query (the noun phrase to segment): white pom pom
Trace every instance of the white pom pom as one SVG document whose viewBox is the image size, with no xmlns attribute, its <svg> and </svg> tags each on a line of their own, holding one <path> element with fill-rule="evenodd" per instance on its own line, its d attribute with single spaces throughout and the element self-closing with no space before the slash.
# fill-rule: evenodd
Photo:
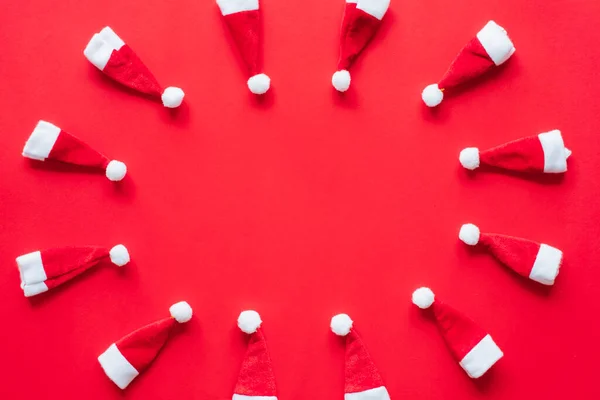
<svg viewBox="0 0 600 400">
<path fill-rule="evenodd" d="M 167 87 L 162 94 L 161 99 L 164 106 L 168 108 L 175 108 L 179 107 L 182 103 L 185 94 L 183 90 L 177 87 Z"/>
<path fill-rule="evenodd" d="M 266 74 L 262 73 L 253 76 L 247 80 L 247 84 L 250 91 L 254 94 L 260 95 L 264 94 L 269 90 L 270 86 L 270 78 Z"/>
<path fill-rule="evenodd" d="M 351 77 L 349 71 L 345 70 L 341 70 L 334 73 L 332 77 L 332 84 L 336 90 L 340 92 L 344 92 L 348 90 L 350 86 L 351 81 Z"/>
<path fill-rule="evenodd" d="M 115 246 L 109 251 L 109 255 L 112 262 L 116 265 L 120 267 L 126 265 L 130 260 L 130 256 L 125 246 L 121 244 Z"/>
<path fill-rule="evenodd" d="M 347 336 L 353 326 L 353 322 L 350 317 L 346 314 L 339 314 L 332 317 L 330 325 L 331 329 L 336 335 L 341 336 Z"/>
<path fill-rule="evenodd" d="M 127 166 L 122 162 L 113 160 L 108 163 L 106 170 L 106 176 L 109 180 L 114 181 L 121 181 L 125 177 L 127 170 Z"/>
<path fill-rule="evenodd" d="M 470 170 L 474 170 L 480 166 L 480 161 L 479 152 L 478 148 L 465 148 L 460 152 L 459 159 L 460 162 L 463 167 Z"/>
<path fill-rule="evenodd" d="M 181 301 L 173 305 L 169 308 L 170 314 L 178 323 L 185 323 L 189 321 L 192 317 L 193 313 L 191 306 L 185 301 Z"/>
<path fill-rule="evenodd" d="M 252 310 L 242 311 L 238 318 L 238 327 L 244 332 L 248 334 L 252 334 L 252 333 L 256 332 L 262 323 L 260 316 L 256 311 Z"/>
<path fill-rule="evenodd" d="M 422 99 L 428 107 L 434 107 L 438 105 L 442 102 L 444 95 L 442 91 L 439 88 L 437 84 L 431 84 L 424 89 L 422 93 Z"/>
<path fill-rule="evenodd" d="M 422 309 L 426 309 L 430 307 L 433 303 L 435 299 L 435 295 L 429 288 L 425 287 L 421 287 L 414 291 L 412 295 L 412 302 L 417 306 Z"/>
<path fill-rule="evenodd" d="M 480 235 L 480 231 L 478 227 L 473 224 L 464 224 L 461 228 L 459 233 L 459 237 L 461 241 L 462 241 L 468 245 L 475 246 L 479 241 Z"/>
</svg>

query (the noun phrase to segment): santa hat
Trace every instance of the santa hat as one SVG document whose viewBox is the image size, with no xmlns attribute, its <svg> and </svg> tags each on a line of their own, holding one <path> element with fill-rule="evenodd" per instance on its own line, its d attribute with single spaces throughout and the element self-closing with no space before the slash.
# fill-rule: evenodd
<svg viewBox="0 0 600 400">
<path fill-rule="evenodd" d="M 26 297 L 30 297 L 47 291 L 77 276 L 96 265 L 109 261 L 120 267 L 126 265 L 131 259 L 125 246 L 119 244 L 111 249 L 93 246 L 56 248 L 33 252 L 17 257 L 16 262 L 20 273 L 21 287 Z"/>
<path fill-rule="evenodd" d="M 262 41 L 261 18 L 261 11 L 259 5 L 259 0 L 216 0 L 225 21 L 237 46 L 247 70 L 249 77 L 247 84 L 250 91 L 254 94 L 262 95 L 268 91 L 270 87 L 270 79 L 266 74 L 262 73 L 262 55 L 261 51 Z"/>
<path fill-rule="evenodd" d="M 114 80 L 138 92 L 149 95 L 157 99 L 161 99 L 164 106 L 168 108 L 175 108 L 181 105 L 184 97 L 184 91 L 177 87 L 168 87 L 164 89 L 140 59 L 126 43 L 109 27 L 105 27 L 98 33 L 94 34 L 84 50 L 85 57 L 102 72 Z"/>
<path fill-rule="evenodd" d="M 345 400 L 390 400 L 390 397 L 377 368 L 373 362 L 361 338 L 354 328 L 352 319 L 346 314 L 338 314 L 332 318 L 330 326 L 332 331 L 339 336 L 345 337 L 346 344 L 345 365 Z"/>
<path fill-rule="evenodd" d="M 332 83 L 336 90 L 343 92 L 347 91 L 350 85 L 351 79 L 349 69 L 362 51 L 367 45 L 379 28 L 381 21 L 389 8 L 390 0 L 346 0 L 346 4 L 342 23 L 340 39 L 340 54 L 338 62 L 338 70 L 332 75 Z"/>
<path fill-rule="evenodd" d="M 429 288 L 423 287 L 416 290 L 412 296 L 412 302 L 420 308 L 425 309 L 431 308 L 438 327 L 447 345 L 454 357 L 471 378 L 478 378 L 485 374 L 504 354 L 495 343 L 490 335 L 469 318 L 445 303 L 437 299 Z"/>
<path fill-rule="evenodd" d="M 192 318 L 192 309 L 187 302 L 182 301 L 171 306 L 169 310 L 171 317 L 160 320 L 145 326 L 127 335 L 109 346 L 107 350 L 98 357 L 99 362 L 109 379 L 113 381 L 119 388 L 124 389 L 142 372 L 152 363 L 167 341 L 174 327 L 179 323 L 186 323 Z"/>
<path fill-rule="evenodd" d="M 239 329 L 250 336 L 247 350 L 238 378 L 234 391 L 233 400 L 277 400 L 275 379 L 271 360 L 269 356 L 266 341 L 262 331 L 260 327 L 262 323 L 260 316 L 256 311 L 249 310 L 244 311 L 240 314 L 237 322 Z"/>
<path fill-rule="evenodd" d="M 560 269 L 563 257 L 562 251 L 546 244 L 541 244 L 530 240 L 497 234 L 481 233 L 478 227 L 472 224 L 466 224 L 461 227 L 459 234 L 459 239 L 466 244 L 472 246 L 478 245 L 484 248 L 503 264 L 514 271 L 523 276 L 545 285 L 553 285 Z"/>
<path fill-rule="evenodd" d="M 27 141 L 24 147 L 22 154 L 24 157 L 40 161 L 50 160 L 63 162 L 74 165 L 96 168 L 105 171 L 107 178 L 112 181 L 119 181 L 123 179 L 126 173 L 127 169 L 125 164 L 119 161 L 111 160 L 74 136 L 56 126 L 51 123 L 40 120 Z"/>
<path fill-rule="evenodd" d="M 475 38 L 471 39 L 454 60 L 442 78 L 438 83 L 427 86 L 422 93 L 422 98 L 426 105 L 433 108 L 442 102 L 445 90 L 450 90 L 464 83 L 482 75 L 489 70 L 506 62 L 515 53 L 515 47 L 504 29 L 493 21 L 489 21 L 477 34 Z"/>
<path fill-rule="evenodd" d="M 495 167 L 518 172 L 537 173 L 563 173 L 567 171 L 567 159 L 572 154 L 570 150 L 566 148 L 559 129 L 520 139 L 480 152 L 478 148 L 466 148 L 461 151 L 459 158 L 461 164 L 465 169 L 474 170 L 481 165 Z"/>
</svg>

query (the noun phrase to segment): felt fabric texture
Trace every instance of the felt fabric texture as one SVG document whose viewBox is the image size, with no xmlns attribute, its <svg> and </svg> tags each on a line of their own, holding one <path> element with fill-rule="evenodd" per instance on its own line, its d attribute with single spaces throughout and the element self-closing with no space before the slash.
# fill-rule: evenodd
<svg viewBox="0 0 600 400">
<path fill-rule="evenodd" d="M 245 357 L 241 367 L 233 394 L 249 396 L 276 396 L 277 393 L 274 373 L 265 338 L 262 329 L 258 328 L 250 337 Z"/>
<path fill-rule="evenodd" d="M 530 277 L 533 268 L 540 249 L 541 244 L 531 240 L 498 234 L 488 234 L 482 233 L 479 241 L 479 245 L 484 247 L 488 252 L 504 265 L 519 274 L 525 277 Z"/>
<path fill-rule="evenodd" d="M 452 354 L 456 361 L 460 362 L 487 334 L 482 328 L 478 326 L 475 322 L 465 315 L 436 297 L 434 302 L 431 307 L 437 323 L 439 330 Z"/>
<path fill-rule="evenodd" d="M 338 70 L 348 70 L 376 33 L 381 24 L 381 20 L 357 8 L 357 4 L 353 3 L 347 2 L 345 6 L 344 14 L 342 22 L 340 38 L 340 54 L 338 62 Z"/>
<path fill-rule="evenodd" d="M 142 372 L 152 363 L 166 343 L 171 333 L 173 328 L 177 323 L 173 317 L 168 317 L 145 326 L 127 335 L 116 342 L 115 343 L 121 353 L 137 371 Z"/>
<path fill-rule="evenodd" d="M 30 279 L 27 275 L 21 274 L 22 284 L 23 290 L 27 286 L 43 283 L 47 286 L 48 290 L 58 286 L 63 283 L 77 276 L 95 266 L 105 262 L 110 262 L 109 250 L 105 248 L 92 246 L 85 246 L 81 247 L 68 247 L 54 248 L 40 251 L 43 270 L 45 275 L 45 279 L 38 279 L 39 275 L 34 279 Z M 21 271 L 20 259 L 27 256 L 27 255 L 17 258 L 17 265 Z"/>
<path fill-rule="evenodd" d="M 110 58 L 108 62 L 102 71 L 109 77 L 123 85 L 139 92 L 149 95 L 153 98 L 160 100 L 163 92 L 163 88 L 148 68 L 126 43 L 118 50 L 113 49 Z"/>
<path fill-rule="evenodd" d="M 440 90 L 452 89 L 485 73 L 496 66 L 489 56 L 476 36 L 463 47 L 451 64 L 438 84 Z"/>
<path fill-rule="evenodd" d="M 380 375 L 379 371 L 373 362 L 360 336 L 354 327 L 353 327 L 348 335 L 345 336 L 346 340 L 345 359 L 345 393 L 351 393 L 360 392 L 384 386 L 383 380 Z"/>
<path fill-rule="evenodd" d="M 234 13 L 223 16 L 244 63 L 248 77 L 254 76 L 262 72 L 260 49 L 262 44 L 261 31 L 261 14 L 260 9 Z"/>
</svg>

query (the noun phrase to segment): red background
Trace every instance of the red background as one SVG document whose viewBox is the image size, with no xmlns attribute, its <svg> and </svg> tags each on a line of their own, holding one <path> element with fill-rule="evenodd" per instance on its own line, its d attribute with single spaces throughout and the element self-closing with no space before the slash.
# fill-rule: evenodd
<svg viewBox="0 0 600 400">
<path fill-rule="evenodd" d="M 338 33 L 343 9 L 342 0 L 263 1 L 266 72 L 272 77 L 272 91 L 260 102 L 248 92 L 236 52 L 213 1 L 6 1 L 0 14 L 1 139 L 0 318 L 3 322 L 0 399 L 110 399 L 230 399 L 246 344 L 234 321 L 242 309 L 255 308 L 262 314 L 282 400 L 343 398 L 343 346 L 328 328 L 331 315 L 345 311 L 353 317 L 394 399 L 581 399 L 598 397 L 597 362 L 600 352 L 597 293 L 599 246 L 598 127 L 599 2 L 591 0 L 393 1 L 379 34 L 353 70 L 353 85 L 345 97 L 334 92 L 329 81 L 337 60 Z M 459 149 L 473 145 L 483 148 L 558 127 L 574 153 L 564 179 L 529 180 L 495 173 L 466 174 L 457 161 Z M 101 267 L 42 297 L 26 300 L 21 294 L 15 256 L 51 246 L 124 243 L 134 262 L 123 269 Z M 472 382 L 452 359 L 434 325 L 409 302 L 412 290 L 423 284 L 485 326 L 506 354 L 485 378 Z M 196 317 L 174 337 L 151 368 L 122 393 L 104 375 L 95 358 L 116 338 L 167 314 L 169 305 L 183 298 L 193 305 Z M 81 54 L 91 35 L 108 24 L 129 43 L 164 85 L 179 85 L 186 91 L 185 105 L 175 113 L 111 84 Z M 486 230 L 534 239 L 557 246 L 565 252 L 565 264 L 554 288 L 547 291 L 506 271 L 486 255 L 473 254 L 457 241 L 457 231 L 463 222 L 474 222 Z M 499 72 L 449 98 L 436 110 L 425 109 L 420 99 L 421 88 L 439 79 L 457 51 L 491 18 L 507 28 L 518 52 Z M 128 179 L 116 186 L 100 175 L 49 169 L 21 159 L 21 148 L 39 118 L 49 120 L 128 165 Z"/>
</svg>

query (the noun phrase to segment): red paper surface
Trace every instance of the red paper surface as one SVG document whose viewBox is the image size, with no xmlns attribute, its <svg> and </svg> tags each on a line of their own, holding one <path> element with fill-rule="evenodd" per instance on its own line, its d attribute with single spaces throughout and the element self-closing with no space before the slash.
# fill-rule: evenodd
<svg viewBox="0 0 600 400">
<path fill-rule="evenodd" d="M 600 2 L 564 0 L 415 1 L 393 0 L 382 29 L 352 70 L 352 88 L 341 97 L 329 83 L 338 58 L 338 38 L 344 5 L 342 0 L 262 1 L 265 37 L 265 72 L 272 77 L 272 91 L 260 101 L 248 92 L 244 70 L 213 1 L 8 1 L 0 12 L 1 74 L 0 197 L 0 318 L 3 322 L 0 399 L 180 399 L 223 400 L 231 397 L 247 340 L 234 324 L 240 310 L 251 308 L 261 312 L 281 400 L 320 400 L 343 399 L 343 341 L 328 330 L 331 316 L 342 311 L 352 315 L 393 399 L 586 399 L 600 396 L 596 381 L 600 344 L 598 287 L 600 247 L 598 170 L 600 166 L 598 79 Z M 494 173 L 467 174 L 459 165 L 458 152 L 465 146 L 487 147 L 558 127 L 573 153 L 565 179 L 530 180 Z M 126 244 L 133 262 L 124 268 L 101 267 L 58 289 L 30 300 L 23 298 L 14 257 L 33 250 L 64 245 L 117 245 Z M 431 320 L 409 302 L 413 289 L 424 284 L 486 328 L 506 355 L 482 380 L 472 382 L 453 360 Z M 436 110 L 426 109 L 420 98 L 421 89 L 439 79 L 459 49 L 491 18 L 507 29 L 518 51 L 500 71 L 447 99 Z M 196 316 L 172 338 L 154 364 L 123 393 L 105 377 L 96 359 L 114 340 L 152 321 L 167 316 L 170 304 L 187 299 Z M 164 86 L 177 85 L 187 92 L 183 107 L 175 112 L 112 84 L 81 54 L 92 34 L 108 24 L 136 51 Z M 566 259 L 555 286 L 548 291 L 507 271 L 488 255 L 471 252 L 456 236 L 464 222 L 478 223 L 482 230 L 530 238 L 563 249 Z M 47 119 L 81 138 L 108 156 L 127 162 L 128 176 L 119 186 L 102 175 L 41 166 L 21 158 L 22 146 L 39 119 Z"/>
</svg>

